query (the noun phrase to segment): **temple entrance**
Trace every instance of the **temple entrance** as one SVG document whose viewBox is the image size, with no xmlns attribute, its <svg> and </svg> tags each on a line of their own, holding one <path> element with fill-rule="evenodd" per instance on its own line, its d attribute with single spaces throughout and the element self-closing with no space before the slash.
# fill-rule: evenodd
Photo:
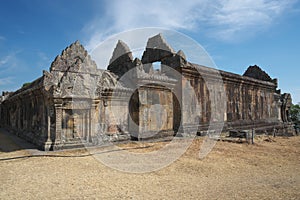
<svg viewBox="0 0 300 200">
<path fill-rule="evenodd" d="M 90 122 L 89 115 L 89 110 L 85 109 L 81 109 L 75 110 L 68 109 L 64 110 L 63 115 L 62 131 L 65 141 L 69 141 L 79 139 L 84 140 L 88 140 L 89 132 L 89 126 Z"/>
<path fill-rule="evenodd" d="M 129 131 L 132 139 L 136 139 L 140 140 L 160 137 L 165 136 L 173 136 L 174 133 L 173 128 L 173 99 L 172 92 L 167 88 L 163 86 L 159 85 L 149 84 L 138 88 L 131 97 L 129 104 Z"/>
<path fill-rule="evenodd" d="M 131 97 L 129 103 L 128 110 L 129 108 L 129 123 L 128 121 L 129 127 L 129 132 L 132 140 L 136 140 L 138 139 L 139 131 L 139 107 L 140 103 L 139 98 L 139 94 L 138 90 L 135 90 L 135 91 Z"/>
</svg>

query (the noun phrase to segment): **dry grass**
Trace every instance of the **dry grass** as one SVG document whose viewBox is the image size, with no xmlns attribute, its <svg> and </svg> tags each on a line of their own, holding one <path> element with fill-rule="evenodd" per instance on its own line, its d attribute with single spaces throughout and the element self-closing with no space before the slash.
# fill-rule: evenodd
<svg viewBox="0 0 300 200">
<path fill-rule="evenodd" d="M 107 167 L 96 160 L 93 156 L 77 157 L 37 157 L 0 161 L 0 174 L 1 178 L 0 199 L 124 199 L 273 199 L 300 199 L 300 137 L 278 137 L 274 138 L 258 137 L 253 145 L 224 142 L 218 142 L 212 151 L 205 159 L 201 160 L 198 157 L 200 147 L 204 138 L 196 138 L 186 153 L 172 164 L 158 171 L 144 174 L 135 174 L 120 172 Z M 164 146 L 167 142 L 150 142 L 138 143 L 134 142 L 129 144 L 119 144 L 121 148 L 136 152 L 142 152 L 155 150 Z M 0 158 L 6 158 L 29 154 L 26 150 L 18 150 L 10 152 L 0 152 Z M 56 154 L 64 156 L 83 155 L 89 153 L 84 150 L 71 150 L 73 151 L 53 152 L 47 154 Z"/>
</svg>

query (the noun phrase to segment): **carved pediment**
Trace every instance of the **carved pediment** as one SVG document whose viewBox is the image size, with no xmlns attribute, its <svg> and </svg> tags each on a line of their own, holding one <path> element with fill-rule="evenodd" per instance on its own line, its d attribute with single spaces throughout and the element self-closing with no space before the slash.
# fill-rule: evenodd
<svg viewBox="0 0 300 200">
<path fill-rule="evenodd" d="M 55 96 L 64 97 L 72 97 L 76 96 L 81 97 L 93 97 L 95 89 L 94 90 L 96 80 L 98 75 L 96 63 L 92 60 L 90 56 L 81 44 L 77 41 L 62 51 L 61 55 L 57 56 L 51 65 L 50 69 L 50 73 L 45 71 L 44 74 L 44 84 L 48 90 L 53 84 L 53 91 Z"/>
<path fill-rule="evenodd" d="M 79 42 L 80 41 L 76 41 L 76 42 L 72 44 L 64 50 L 62 51 L 61 55 L 58 55 L 52 63 L 50 68 L 50 72 L 55 71 L 67 72 L 65 71 L 73 72 L 94 73 L 96 73 L 97 68 L 96 63 L 92 60 L 90 56 L 84 48 Z"/>
</svg>

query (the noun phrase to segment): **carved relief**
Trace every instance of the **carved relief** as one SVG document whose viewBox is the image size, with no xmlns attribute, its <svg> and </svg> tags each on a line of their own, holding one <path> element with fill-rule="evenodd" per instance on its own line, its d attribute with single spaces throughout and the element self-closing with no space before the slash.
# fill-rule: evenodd
<svg viewBox="0 0 300 200">
<path fill-rule="evenodd" d="M 129 47 L 122 41 L 118 41 L 106 70 L 97 69 L 96 64 L 81 44 L 77 41 L 61 52 L 51 64 L 50 71 L 44 71 L 42 77 L 12 93 L 3 93 L 0 97 L 0 112 L 1 126 L 12 129 L 42 148 L 50 141 L 50 149 L 56 149 L 64 145 L 74 145 L 83 141 L 75 140 L 77 136 L 84 138 L 84 142 L 96 144 L 106 141 L 129 139 L 131 134 L 132 138 L 155 137 L 152 133 L 160 132 L 157 136 L 171 136 L 182 127 L 200 131 L 207 130 L 210 120 L 217 122 L 221 119 L 225 120 L 227 128 L 261 128 L 270 126 L 279 128 L 284 125 L 289 124 L 289 111 L 291 104 L 291 94 L 281 94 L 277 90 L 277 80 L 273 79 L 265 72 L 257 66 L 250 66 L 242 76 L 209 68 L 188 62 L 184 53 L 181 49 L 176 53 L 160 33 L 149 39 L 141 60 L 133 57 Z M 222 75 L 226 96 L 222 96 L 215 74 L 216 72 Z M 226 110 L 218 113 L 223 99 L 226 103 Z M 160 62 L 161 69 L 153 70 L 153 62 Z M 126 74 L 130 78 L 127 83 L 122 78 Z M 201 74 L 209 76 L 209 81 L 205 81 Z M 174 75 L 169 69 L 175 69 L 179 75 Z M 124 101 L 129 96 L 129 102 Z M 194 91 L 195 95 L 190 94 Z"/>
</svg>

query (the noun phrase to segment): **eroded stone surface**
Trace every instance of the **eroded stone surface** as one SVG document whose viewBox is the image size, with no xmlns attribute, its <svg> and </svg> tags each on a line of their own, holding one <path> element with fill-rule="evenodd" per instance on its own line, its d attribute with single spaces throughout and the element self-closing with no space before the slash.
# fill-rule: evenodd
<svg viewBox="0 0 300 200">
<path fill-rule="evenodd" d="M 148 39 L 147 45 L 146 48 L 153 49 L 158 49 L 166 51 L 173 53 L 175 53 L 175 52 L 172 48 L 166 41 L 161 33 L 159 33 L 159 34 L 152 37 Z"/>
<path fill-rule="evenodd" d="M 109 141 L 118 141 L 132 139 L 145 139 L 157 137 L 171 136 L 179 132 L 183 135 L 197 132 L 201 135 L 207 133 L 210 125 L 218 129 L 220 123 L 225 122 L 224 130 L 236 129 L 241 130 L 256 128 L 257 132 L 275 130 L 285 132 L 290 132 L 289 110 L 291 105 L 291 94 L 281 94 L 277 87 L 277 82 L 257 66 L 250 66 L 243 76 L 231 73 L 209 68 L 188 62 L 184 53 L 180 50 L 176 53 L 166 42 L 162 35 L 158 34 L 148 40 L 142 59 L 133 58 L 129 48 L 124 42 L 118 41 L 107 70 L 100 70 L 81 44 L 77 41 L 65 49 L 51 64 L 50 71 L 44 71 L 41 77 L 14 92 L 4 92 L 0 99 L 0 118 L 1 126 L 11 130 L 31 142 L 46 150 L 77 147 L 83 144 L 90 145 L 102 144 Z M 154 70 L 152 65 L 154 61 L 161 63 L 161 69 Z"/>
<path fill-rule="evenodd" d="M 152 63 L 158 61 L 163 61 L 161 60 L 167 57 L 172 57 L 175 53 L 175 52 L 165 40 L 162 35 L 163 34 L 159 34 L 157 35 L 152 37 L 148 39 L 147 45 L 142 57 L 142 63 Z M 147 69 L 146 72 L 148 72 Z"/>
<path fill-rule="evenodd" d="M 245 72 L 243 76 L 245 76 L 253 78 L 260 80 L 267 81 L 272 81 L 271 77 L 264 71 L 258 66 L 256 65 L 252 66 L 249 66 L 249 67 Z"/>
<path fill-rule="evenodd" d="M 128 46 L 123 41 L 119 40 L 113 52 L 112 57 L 110 60 L 109 65 L 107 69 L 115 74 L 119 77 L 121 77 L 130 70 L 134 67 L 132 54 Z"/>
<path fill-rule="evenodd" d="M 114 50 L 111 58 L 109 62 L 109 64 L 113 63 L 115 60 L 122 56 L 126 54 L 129 58 L 129 60 L 133 60 L 133 58 L 130 50 L 127 44 L 122 41 L 123 40 L 118 40 L 118 42 Z"/>
</svg>

